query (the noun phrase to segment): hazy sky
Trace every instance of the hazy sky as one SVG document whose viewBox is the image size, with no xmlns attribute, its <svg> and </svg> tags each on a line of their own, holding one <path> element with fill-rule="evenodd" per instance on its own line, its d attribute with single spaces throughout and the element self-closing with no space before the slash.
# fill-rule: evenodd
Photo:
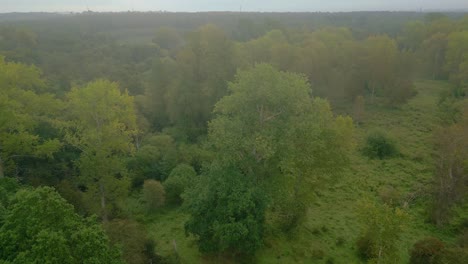
<svg viewBox="0 0 468 264">
<path fill-rule="evenodd" d="M 384 10 L 388 11 L 407 10 L 440 10 L 468 9 L 468 0 L 324 0 L 223 0 L 0 0 L 0 12 L 14 12 L 47 11 L 51 12 L 58 11 L 84 11 L 88 9 L 95 11 L 126 11 L 130 10 L 139 11 L 159 10 L 174 11 L 239 11 L 241 7 L 243 11 L 335 11 Z"/>
</svg>

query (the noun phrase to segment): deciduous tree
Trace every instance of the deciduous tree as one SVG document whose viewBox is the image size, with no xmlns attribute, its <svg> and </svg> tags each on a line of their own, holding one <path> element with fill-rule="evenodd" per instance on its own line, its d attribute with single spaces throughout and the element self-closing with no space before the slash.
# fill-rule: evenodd
<svg viewBox="0 0 468 264">
<path fill-rule="evenodd" d="M 75 87 L 67 94 L 67 120 L 63 124 L 66 131 L 66 139 L 68 143 L 81 151 L 80 158 L 76 163 L 79 170 L 82 182 L 86 185 L 89 198 L 94 202 L 97 198 L 100 202 L 100 215 L 105 222 L 108 218 L 108 204 L 114 202 L 126 195 L 128 187 L 128 178 L 125 163 L 123 159 L 134 151 L 132 138 L 136 133 L 136 119 L 132 97 L 125 92 L 121 92 L 116 84 L 105 80 L 98 80 L 81 87 Z"/>
</svg>

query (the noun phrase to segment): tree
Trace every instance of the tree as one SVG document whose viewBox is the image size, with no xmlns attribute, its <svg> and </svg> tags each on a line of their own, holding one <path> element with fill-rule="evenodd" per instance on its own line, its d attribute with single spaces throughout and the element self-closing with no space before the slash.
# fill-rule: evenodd
<svg viewBox="0 0 468 264">
<path fill-rule="evenodd" d="M 51 187 L 42 187 L 34 190 L 22 189 L 17 192 L 13 201 L 7 208 L 7 212 L 0 229 L 0 260 L 15 263 L 84 263 L 122 263 L 118 251 L 109 245 L 109 240 L 100 225 L 93 219 L 83 219 L 75 213 L 73 207 L 62 198 Z"/>
<path fill-rule="evenodd" d="M 148 119 L 153 129 L 160 130 L 164 127 L 170 124 L 168 108 L 170 108 L 169 102 L 166 97 L 170 95 L 169 90 L 175 88 L 172 86 L 176 85 L 176 80 L 180 79 L 176 61 L 168 57 L 162 58 L 154 58 L 148 79 L 144 95 L 141 99 L 142 113 Z"/>
<path fill-rule="evenodd" d="M 178 157 L 177 147 L 174 140 L 171 136 L 163 134 L 158 134 L 154 135 L 149 135 L 142 141 L 142 145 L 129 162 L 129 168 L 133 173 L 133 183 L 134 187 L 140 187 L 145 179 L 152 179 L 160 181 L 164 181 L 169 175 L 172 169 L 177 165 Z"/>
<path fill-rule="evenodd" d="M 463 31 L 451 33 L 448 37 L 448 43 L 446 55 L 446 68 L 450 74 L 450 79 L 457 85 L 466 87 L 468 84 L 468 44 L 468 31 Z"/>
<path fill-rule="evenodd" d="M 447 79 L 447 71 L 445 68 L 445 61 L 447 46 L 448 39 L 446 34 L 440 33 L 436 33 L 429 38 L 425 40 L 422 44 L 419 56 L 422 61 L 424 71 L 433 79 Z"/>
<path fill-rule="evenodd" d="M 398 247 L 399 243 L 407 216 L 405 212 L 398 208 L 393 208 L 388 205 L 365 200 L 360 203 L 360 216 L 365 226 L 362 237 L 358 241 L 358 248 L 360 255 L 368 260 L 372 263 L 397 263 L 400 261 L 399 256 L 400 256 Z"/>
<path fill-rule="evenodd" d="M 176 30 L 172 28 L 166 27 L 162 27 L 158 28 L 154 37 L 152 41 L 160 47 L 164 49 L 169 50 L 178 48 L 182 41 Z"/>
<path fill-rule="evenodd" d="M 160 182 L 159 181 L 151 180 L 146 180 L 143 185 L 142 194 L 142 201 L 144 202 L 148 212 L 152 212 L 159 208 L 165 204 L 165 196 L 166 196 L 164 188 Z"/>
<path fill-rule="evenodd" d="M 148 234 L 143 225 L 134 220 L 126 219 L 116 219 L 107 223 L 104 227 L 112 243 L 116 246 L 120 246 L 122 249 L 122 256 L 126 264 L 136 264 L 159 263 L 161 262 L 151 262 L 156 256 L 150 255 L 154 252 L 148 252 L 147 247 L 153 242 L 146 236 Z"/>
<path fill-rule="evenodd" d="M 438 225 L 446 224 L 452 214 L 451 210 L 452 206 L 463 200 L 467 197 L 468 185 L 468 108 L 466 105 L 461 120 L 457 123 L 440 130 L 435 134 L 436 158 L 435 162 L 436 166 L 436 170 L 434 190 L 434 202 L 432 210 L 432 221 Z"/>
<path fill-rule="evenodd" d="M 226 82 L 230 80 L 235 73 L 234 56 L 234 46 L 232 42 L 222 30 L 212 25 L 205 25 L 189 35 L 187 41 L 187 46 L 177 54 L 177 68 L 179 75 L 176 82 L 166 93 L 166 110 L 172 124 L 182 129 L 187 135 L 190 140 L 194 141 L 199 136 L 206 132 L 206 123 L 210 119 L 214 104 L 223 96 L 226 94 Z"/>
<path fill-rule="evenodd" d="M 253 178 L 257 185 L 269 186 L 272 190 L 282 190 L 274 196 L 278 201 L 290 199 L 296 203 L 305 203 L 307 195 L 320 176 L 321 180 L 327 175 L 339 172 L 347 163 L 347 158 L 354 145 L 352 137 L 353 127 L 351 119 L 346 117 L 334 117 L 326 100 L 311 98 L 309 85 L 303 76 L 286 72 L 281 72 L 266 64 L 260 64 L 249 70 L 239 71 L 234 82 L 229 84 L 230 94 L 219 101 L 215 107 L 216 118 L 209 123 L 209 142 L 213 147 L 217 160 L 223 164 L 236 167 L 244 174 Z M 283 210 L 294 209 L 284 205 Z"/>
<path fill-rule="evenodd" d="M 364 97 L 360 95 L 361 96 L 357 96 L 354 101 L 353 112 L 353 117 L 356 123 L 362 123 L 364 118 L 365 112 L 365 101 Z"/>
<path fill-rule="evenodd" d="M 125 156 L 133 153 L 132 137 L 136 134 L 136 119 L 132 97 L 120 91 L 116 84 L 105 80 L 99 80 L 90 83 L 83 87 L 75 87 L 67 94 L 67 119 L 63 125 L 66 130 L 66 139 L 69 144 L 81 151 L 80 158 L 76 163 L 80 173 L 80 178 L 87 188 L 87 194 L 93 202 L 97 197 L 100 201 L 100 215 L 104 221 L 108 221 L 108 203 L 113 202 L 125 196 L 128 189 L 128 179 L 124 161 Z"/>
<path fill-rule="evenodd" d="M 442 254 L 445 246 L 444 246 L 443 242 L 436 238 L 432 237 L 428 237 L 418 241 L 414 245 L 411 251 L 410 264 L 424 264 L 441 263 L 440 260 Z"/>
<path fill-rule="evenodd" d="M 391 86 L 394 76 L 396 63 L 398 52 L 396 42 L 387 36 L 371 36 L 363 43 L 366 51 L 366 55 L 364 64 L 366 68 L 365 73 L 367 77 L 367 87 L 370 91 L 372 102 L 379 92 L 388 89 L 388 86 Z"/>
<path fill-rule="evenodd" d="M 172 170 L 170 174 L 168 180 L 164 181 L 163 185 L 167 195 L 168 200 L 173 203 L 181 203 L 183 199 L 182 197 L 185 191 L 189 189 L 196 181 L 197 174 L 193 168 L 189 165 L 184 164 L 180 164 Z"/>
<path fill-rule="evenodd" d="M 6 173 L 12 176 L 22 176 L 18 174 L 21 158 L 27 157 L 38 158 L 47 158 L 51 159 L 53 154 L 62 146 L 57 139 L 46 139 L 37 134 L 37 129 L 45 123 L 50 124 L 61 108 L 60 102 L 55 99 L 53 95 L 46 92 L 47 88 L 45 82 L 41 77 L 41 73 L 38 68 L 18 63 L 11 63 L 5 62 L 4 58 L 0 56 L 0 86 L 2 91 L 0 95 L 0 179 Z"/>
<path fill-rule="evenodd" d="M 417 50 L 424 40 L 426 36 L 426 25 L 421 21 L 410 21 L 404 26 L 402 34 L 399 40 L 399 41 L 405 49 L 408 49 L 413 51 Z"/>
<path fill-rule="evenodd" d="M 202 176 L 200 181 L 197 186 L 188 192 L 186 202 L 186 207 L 191 216 L 185 226 L 186 232 L 193 234 L 196 238 L 201 252 L 208 253 L 224 252 L 229 251 L 235 254 L 253 254 L 262 244 L 265 203 L 265 197 L 253 184 L 252 178 L 247 177 L 234 167 L 224 167 L 217 164 L 212 164 L 209 170 Z"/>
</svg>

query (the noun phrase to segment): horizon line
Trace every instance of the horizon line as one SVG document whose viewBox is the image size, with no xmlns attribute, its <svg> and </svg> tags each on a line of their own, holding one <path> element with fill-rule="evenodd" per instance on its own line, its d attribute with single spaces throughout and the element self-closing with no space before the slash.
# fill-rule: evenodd
<svg viewBox="0 0 468 264">
<path fill-rule="evenodd" d="M 264 11 L 260 10 L 256 11 L 247 10 L 243 11 L 225 10 L 214 10 L 192 11 L 181 11 L 159 10 L 121 10 L 117 11 L 105 10 L 94 11 L 91 9 L 79 11 L 71 11 L 67 10 L 63 11 L 10 11 L 4 12 L 0 11 L 0 14 L 75 14 L 98 13 L 187 13 L 191 14 L 202 13 L 342 13 L 383 12 L 397 12 L 424 13 L 439 12 L 462 13 L 468 13 L 468 7 L 466 8 L 432 9 L 418 9 L 396 10 L 354 10 L 332 11 L 325 11 L 321 10 L 311 11 L 290 11 L 286 10 L 282 11 Z"/>
</svg>

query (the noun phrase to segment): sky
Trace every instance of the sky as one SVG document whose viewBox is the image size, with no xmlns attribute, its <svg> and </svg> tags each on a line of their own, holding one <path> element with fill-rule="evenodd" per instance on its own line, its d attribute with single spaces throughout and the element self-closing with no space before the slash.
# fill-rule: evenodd
<svg viewBox="0 0 468 264">
<path fill-rule="evenodd" d="M 89 10 L 96 11 L 183 11 L 193 12 L 200 11 L 260 11 L 264 12 L 273 11 L 289 11 L 293 12 L 302 11 L 319 12 L 356 11 L 417 11 L 424 10 L 428 11 L 441 10 L 468 10 L 468 0 L 324 0 L 223 0 L 0 0 L 0 13 L 13 12 L 37 12 L 41 11 L 50 12 L 63 12 L 72 11 L 77 12 Z"/>
</svg>

